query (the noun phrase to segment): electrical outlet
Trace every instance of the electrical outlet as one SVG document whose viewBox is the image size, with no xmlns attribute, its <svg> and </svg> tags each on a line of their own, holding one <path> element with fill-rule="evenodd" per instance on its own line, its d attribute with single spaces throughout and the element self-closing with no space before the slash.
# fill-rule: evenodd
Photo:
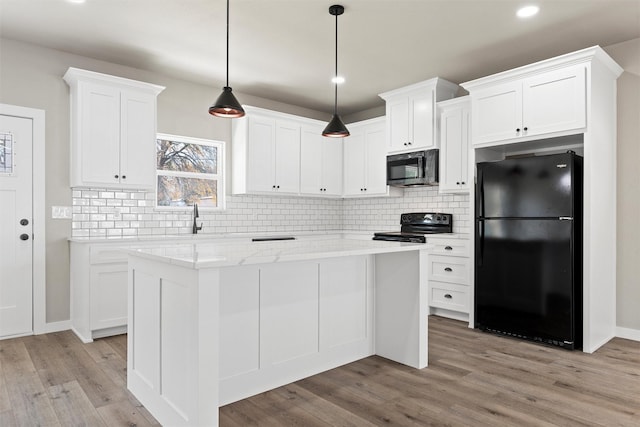
<svg viewBox="0 0 640 427">
<path fill-rule="evenodd" d="M 71 219 L 72 217 L 72 208 L 69 206 L 52 206 L 52 218 L 55 219 Z"/>
</svg>

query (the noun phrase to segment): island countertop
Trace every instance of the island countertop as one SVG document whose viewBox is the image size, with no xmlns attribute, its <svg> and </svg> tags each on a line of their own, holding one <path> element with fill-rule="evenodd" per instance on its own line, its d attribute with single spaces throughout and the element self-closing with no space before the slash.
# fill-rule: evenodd
<svg viewBox="0 0 640 427">
<path fill-rule="evenodd" d="M 431 249 L 432 245 L 420 243 L 411 243 L 340 238 L 331 238 L 327 239 L 313 239 L 274 241 L 224 243 L 226 242 L 180 244 L 171 246 L 157 247 L 137 247 L 133 246 L 125 249 L 132 255 L 180 266 L 197 269 L 296 261 L 314 259 L 410 251 Z"/>
</svg>

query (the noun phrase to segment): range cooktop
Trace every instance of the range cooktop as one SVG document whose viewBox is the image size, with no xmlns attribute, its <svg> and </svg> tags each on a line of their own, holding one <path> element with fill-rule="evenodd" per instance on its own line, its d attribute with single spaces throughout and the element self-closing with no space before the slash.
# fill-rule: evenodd
<svg viewBox="0 0 640 427">
<path fill-rule="evenodd" d="M 440 213 L 403 213 L 400 220 L 401 228 L 401 232 L 378 232 L 374 233 L 373 240 L 397 241 L 405 242 L 426 243 L 426 234 L 452 233 L 453 218 L 452 214 Z"/>
</svg>

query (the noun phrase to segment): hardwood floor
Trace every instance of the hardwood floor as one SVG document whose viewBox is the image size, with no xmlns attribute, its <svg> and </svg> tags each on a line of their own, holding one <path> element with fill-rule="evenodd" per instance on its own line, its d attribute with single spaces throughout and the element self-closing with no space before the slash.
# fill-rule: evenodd
<svg viewBox="0 0 640 427">
<path fill-rule="evenodd" d="M 640 426 L 640 343 L 616 338 L 592 355 L 547 347 L 470 330 L 464 323 L 431 316 L 429 330 L 429 368 L 416 370 L 376 357 L 371 357 L 223 407 L 220 411 L 220 426 L 425 426 L 429 425 L 472 426 Z M 69 331 L 58 333 L 0 341 L 0 426 L 146 426 L 159 424 L 126 389 L 126 336 L 109 337 L 84 345 Z"/>
</svg>

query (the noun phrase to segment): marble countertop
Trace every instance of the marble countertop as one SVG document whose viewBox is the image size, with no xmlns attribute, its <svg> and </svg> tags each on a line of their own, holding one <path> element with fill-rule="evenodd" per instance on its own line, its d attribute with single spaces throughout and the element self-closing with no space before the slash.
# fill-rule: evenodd
<svg viewBox="0 0 640 427">
<path fill-rule="evenodd" d="M 188 243 L 162 247 L 140 247 L 130 246 L 125 250 L 131 255 L 180 266 L 196 269 L 283 262 L 338 257 L 431 249 L 432 245 L 419 243 L 409 243 L 382 241 L 374 241 L 369 239 L 339 238 L 334 237 L 325 239 L 310 239 L 279 241 L 253 242 L 214 242 Z"/>
<path fill-rule="evenodd" d="M 289 233 L 281 231 L 273 232 L 229 233 L 201 233 L 196 235 L 192 234 L 158 235 L 148 235 L 128 237 L 100 238 L 68 238 L 69 242 L 87 244 L 99 243 L 122 244 L 126 246 L 130 246 L 139 243 L 143 244 L 156 242 L 172 244 L 177 243 L 197 243 L 203 241 L 217 241 L 250 240 L 255 237 L 284 236 L 293 236 L 299 239 L 333 237 L 350 237 L 367 239 L 373 237 L 374 231 L 364 230 L 341 230 L 305 231 L 294 231 Z M 453 238 L 454 239 L 470 239 L 470 234 L 450 233 L 444 233 L 440 234 L 433 234 L 427 235 L 427 242 L 431 239 Z M 375 231 L 400 231 L 398 230 L 377 230 Z"/>
</svg>

